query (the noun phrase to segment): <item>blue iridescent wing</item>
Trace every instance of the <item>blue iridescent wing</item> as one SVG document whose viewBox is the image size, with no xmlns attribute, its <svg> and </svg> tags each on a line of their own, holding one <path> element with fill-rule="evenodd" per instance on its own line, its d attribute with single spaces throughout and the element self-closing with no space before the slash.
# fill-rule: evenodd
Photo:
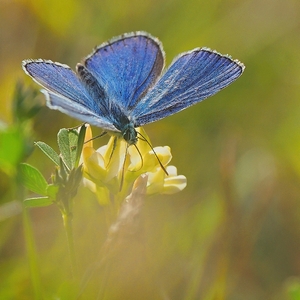
<svg viewBox="0 0 300 300">
<path fill-rule="evenodd" d="M 88 70 L 92 73 L 102 87 L 107 91 L 109 99 L 118 103 L 128 111 L 132 110 L 138 102 L 146 93 L 150 87 L 154 84 L 161 73 L 164 65 L 164 54 L 161 43 L 155 38 L 144 32 L 137 32 L 135 33 L 128 33 L 113 39 L 99 46 L 92 54 L 87 57 L 83 63 Z"/>
<path fill-rule="evenodd" d="M 233 82 L 243 73 L 244 65 L 236 60 L 232 60 L 229 56 L 225 56 L 205 48 L 203 48 L 184 53 L 175 59 L 169 68 L 156 84 L 135 107 L 131 113 L 131 116 L 134 121 L 136 127 L 159 120 L 180 111 L 213 95 Z"/>
<path fill-rule="evenodd" d="M 107 130 L 118 131 L 112 124 L 111 120 L 105 117 L 100 105 L 96 102 L 101 102 L 101 99 L 94 100 L 87 91 L 78 77 L 67 65 L 56 63 L 39 59 L 40 60 L 26 60 L 21 63 L 25 72 L 44 88 L 43 92 L 45 93 L 48 107 L 58 110 L 72 117 Z"/>
</svg>

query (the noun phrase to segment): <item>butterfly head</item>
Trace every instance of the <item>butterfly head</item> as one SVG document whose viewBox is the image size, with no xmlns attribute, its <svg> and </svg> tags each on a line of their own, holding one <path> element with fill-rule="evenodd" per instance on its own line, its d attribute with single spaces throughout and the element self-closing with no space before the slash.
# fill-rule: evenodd
<svg viewBox="0 0 300 300">
<path fill-rule="evenodd" d="M 133 123 L 129 122 L 131 123 L 126 124 L 121 132 L 122 136 L 124 139 L 129 145 L 136 144 L 138 139 L 137 138 L 137 133 L 134 127 Z"/>
</svg>

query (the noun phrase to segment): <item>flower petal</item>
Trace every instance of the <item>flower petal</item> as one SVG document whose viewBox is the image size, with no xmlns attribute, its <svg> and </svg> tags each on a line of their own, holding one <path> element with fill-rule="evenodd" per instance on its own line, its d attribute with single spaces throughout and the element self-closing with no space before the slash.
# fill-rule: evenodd
<svg viewBox="0 0 300 300">
<path fill-rule="evenodd" d="M 178 192 L 182 190 L 186 187 L 187 183 L 187 180 L 185 176 L 183 175 L 177 175 L 179 176 L 174 176 L 166 177 L 165 179 L 163 191 L 162 193 L 165 194 L 173 194 Z"/>
</svg>

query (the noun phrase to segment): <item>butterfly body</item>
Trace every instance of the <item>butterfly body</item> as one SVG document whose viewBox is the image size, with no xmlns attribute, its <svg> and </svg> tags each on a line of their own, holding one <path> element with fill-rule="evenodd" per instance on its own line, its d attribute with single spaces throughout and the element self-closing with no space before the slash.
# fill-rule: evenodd
<svg viewBox="0 0 300 300">
<path fill-rule="evenodd" d="M 59 110 L 64 113 L 83 121 L 102 128 L 107 131 L 120 135 L 130 144 L 135 144 L 137 140 L 137 134 L 135 128 L 161 119 L 180 111 L 213 95 L 233 82 L 243 73 L 244 65 L 236 60 L 232 60 L 229 56 L 220 54 L 207 48 L 198 48 L 182 54 L 177 57 L 166 71 L 162 74 L 165 55 L 159 40 L 144 32 L 134 32 L 117 37 L 101 45 L 81 63 L 76 65 L 76 72 L 72 71 L 70 67 L 62 64 L 40 59 L 23 61 L 23 70 L 44 88 L 48 107 Z"/>
</svg>

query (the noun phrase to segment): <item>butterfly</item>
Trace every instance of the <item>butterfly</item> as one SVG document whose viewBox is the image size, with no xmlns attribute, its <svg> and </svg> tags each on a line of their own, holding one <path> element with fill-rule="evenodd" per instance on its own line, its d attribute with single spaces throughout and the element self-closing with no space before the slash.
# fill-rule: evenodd
<svg viewBox="0 0 300 300">
<path fill-rule="evenodd" d="M 215 94 L 232 83 L 243 73 L 245 66 L 237 60 L 233 60 L 230 56 L 221 54 L 206 48 L 198 48 L 178 55 L 164 73 L 165 56 L 161 42 L 146 32 L 138 32 L 126 33 L 100 45 L 88 56 L 82 62 L 77 64 L 75 73 L 68 65 L 41 59 L 34 60 L 30 59 L 22 61 L 24 72 L 45 89 L 41 90 L 46 95 L 46 104 L 49 108 L 58 110 L 82 121 L 101 128 L 106 132 L 110 132 L 122 137 L 129 145 L 136 144 L 138 138 L 136 128 L 174 114 Z"/>
</svg>

